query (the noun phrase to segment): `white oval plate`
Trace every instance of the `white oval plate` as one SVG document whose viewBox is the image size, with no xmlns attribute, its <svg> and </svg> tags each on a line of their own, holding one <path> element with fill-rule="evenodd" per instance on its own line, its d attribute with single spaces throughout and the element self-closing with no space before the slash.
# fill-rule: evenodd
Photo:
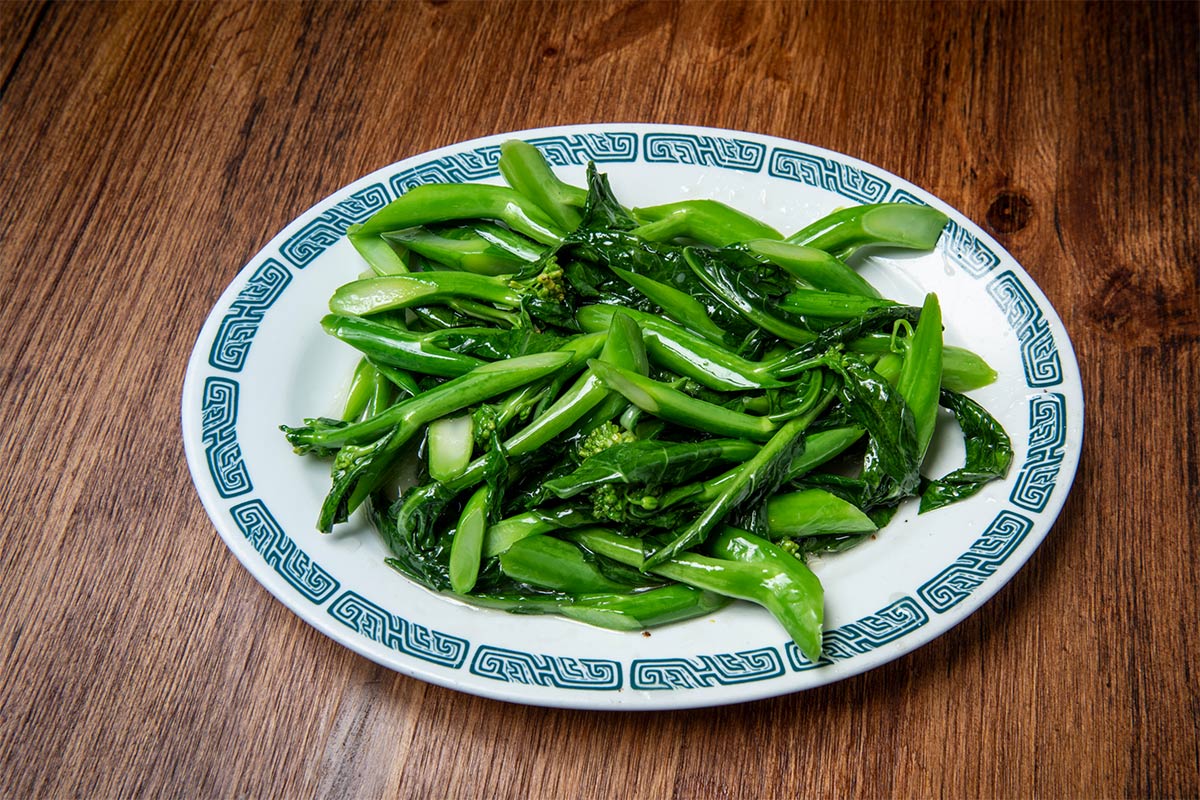
<svg viewBox="0 0 1200 800">
<path fill-rule="evenodd" d="M 728 130 L 659 125 L 599 124 L 542 129 L 498 135 L 441 148 L 376 171 L 323 200 L 291 223 L 239 272 L 210 313 L 191 355 L 182 392 L 182 421 L 187 459 L 201 500 L 227 546 L 263 586 L 315 628 L 369 659 L 413 677 L 482 696 L 535 705 L 607 709 L 661 709 L 719 705 L 795 692 L 852 676 L 911 652 L 964 619 L 1009 581 L 1045 537 L 1065 501 L 1078 464 L 1083 421 L 1083 396 L 1071 343 L 1056 313 L 1026 272 L 999 245 L 963 216 L 908 182 L 859 160 L 788 140 Z M 788 233 L 839 206 L 879 201 L 926 202 L 952 219 L 933 253 L 880 252 L 869 256 L 860 269 L 887 296 L 919 305 L 925 291 L 938 293 L 944 313 L 945 343 L 967 346 L 982 354 L 1001 374 L 996 384 L 971 394 L 997 417 L 1013 439 L 1015 455 L 1010 474 L 967 501 L 918 517 L 910 500 L 872 542 L 813 564 L 827 591 L 825 658 L 808 664 L 766 610 L 739 602 L 711 616 L 653 630 L 649 635 L 606 631 L 559 618 L 520 616 L 469 607 L 425 590 L 388 568 L 381 539 L 359 518 L 324 536 L 313 525 L 329 482 L 327 463 L 295 456 L 277 426 L 322 414 L 336 416 L 356 355 L 318 326 L 333 290 L 365 269 L 342 233 L 412 186 L 433 181 L 498 182 L 499 143 L 512 137 L 533 141 L 565 179 L 582 186 L 589 159 L 609 175 L 617 197 L 626 205 L 647 205 L 691 198 L 712 198 L 731 204 Z M 961 439 L 946 426 L 935 440 L 926 472 L 937 476 L 962 465 Z"/>
</svg>

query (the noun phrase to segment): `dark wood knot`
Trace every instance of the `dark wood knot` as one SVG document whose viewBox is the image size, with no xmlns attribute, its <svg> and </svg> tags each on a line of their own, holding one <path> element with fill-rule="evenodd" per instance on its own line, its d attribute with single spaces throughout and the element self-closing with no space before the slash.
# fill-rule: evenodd
<svg viewBox="0 0 1200 800">
<path fill-rule="evenodd" d="M 995 232 L 1002 234 L 1009 234 L 1017 232 L 1027 226 L 1033 215 L 1033 205 L 1031 200 L 1024 194 L 1014 191 L 1002 191 L 991 204 L 986 213 L 986 220 L 989 227 Z"/>
</svg>

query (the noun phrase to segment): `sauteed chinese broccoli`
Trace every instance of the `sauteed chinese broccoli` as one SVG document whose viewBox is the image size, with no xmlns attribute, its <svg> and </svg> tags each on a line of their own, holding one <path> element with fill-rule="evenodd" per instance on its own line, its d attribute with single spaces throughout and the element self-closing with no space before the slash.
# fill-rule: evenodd
<svg viewBox="0 0 1200 800">
<path fill-rule="evenodd" d="M 478 605 L 519 613 L 556 614 L 615 630 L 637 630 L 710 613 L 736 598 L 770 610 L 809 660 L 821 657 L 823 589 L 806 562 L 812 555 L 851 548 L 880 531 L 905 499 L 918 496 L 921 513 L 964 499 L 1007 472 L 1013 451 L 1001 425 L 965 393 L 991 383 L 997 376 L 977 354 L 942 343 L 942 309 L 932 293 L 917 308 L 886 299 L 851 266 L 861 249 L 878 246 L 932 250 L 947 219 L 941 212 L 918 204 L 878 204 L 845 208 L 787 235 L 716 200 L 688 200 L 647 208 L 627 208 L 615 197 L 606 177 L 589 164 L 586 189 L 563 183 L 534 145 L 511 140 L 502 146 L 499 167 L 508 185 L 432 184 L 415 187 L 346 233 L 370 271 L 335 291 L 321 326 L 361 354 L 340 419 L 316 418 L 283 430 L 296 452 L 330 459 L 333 479 L 316 524 L 325 533 L 363 508 L 392 552 L 387 564 L 426 587 Z M 938 479 L 921 476 L 940 406 L 949 410 L 967 435 L 964 466 Z"/>
</svg>

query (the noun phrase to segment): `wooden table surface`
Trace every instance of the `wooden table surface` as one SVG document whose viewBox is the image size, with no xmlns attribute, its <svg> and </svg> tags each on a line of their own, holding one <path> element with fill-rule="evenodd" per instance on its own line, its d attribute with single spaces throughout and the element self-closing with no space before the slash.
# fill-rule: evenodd
<svg viewBox="0 0 1200 800">
<path fill-rule="evenodd" d="M 1178 4 L 413 3 L 409 4 L 16 3 L 0 2 L 0 453 L 0 676 L 0 796 L 363 797 L 1147 797 L 1200 795 L 1200 683 L 1192 661 L 1200 645 L 1200 424 L 1200 157 L 1200 5 Z M 1049 538 L 1012 582 L 967 621 L 927 646 L 878 670 L 820 689 L 739 706 L 673 713 L 593 713 L 524 707 L 468 696 L 394 674 L 328 640 L 271 598 L 220 542 L 192 487 L 181 444 L 178 409 L 186 359 L 207 312 L 235 273 L 286 223 L 337 188 L 385 164 L 449 143 L 497 132 L 591 120 L 701 124 L 783 136 L 853 155 L 910 179 L 983 225 L 1024 265 L 1061 314 L 1078 353 L 1087 404 L 1085 445 L 1073 492 Z"/>
</svg>

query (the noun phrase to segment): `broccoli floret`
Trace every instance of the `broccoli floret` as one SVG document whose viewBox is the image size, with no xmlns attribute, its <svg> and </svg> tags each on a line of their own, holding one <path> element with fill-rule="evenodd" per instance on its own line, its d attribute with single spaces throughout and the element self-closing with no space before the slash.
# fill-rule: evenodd
<svg viewBox="0 0 1200 800">
<path fill-rule="evenodd" d="M 555 260 L 550 259 L 536 278 L 533 287 L 539 297 L 557 302 L 564 302 L 567 296 L 563 284 L 564 273 Z"/>
<path fill-rule="evenodd" d="M 509 283 L 509 287 L 518 291 L 521 296 L 520 306 L 527 326 L 536 329 L 541 329 L 547 326 L 576 331 L 580 329 L 574 315 L 574 288 L 555 259 L 549 256 L 538 264 L 536 274 L 519 276 Z"/>
<path fill-rule="evenodd" d="M 543 260 L 540 271 L 531 278 L 527 276 L 515 278 L 508 283 L 512 288 L 530 292 L 538 299 L 561 303 L 566 301 L 566 288 L 563 270 L 554 257 L 550 257 Z"/>
<path fill-rule="evenodd" d="M 489 405 L 481 405 L 472 413 L 473 433 L 475 443 L 478 447 L 486 445 L 496 430 L 498 422 L 498 415 L 495 409 Z"/>
<path fill-rule="evenodd" d="M 596 488 L 591 495 L 593 503 L 593 515 L 596 519 L 620 522 L 634 521 L 646 524 L 655 524 L 655 520 L 646 516 L 653 513 L 659 506 L 659 496 L 641 488 L 620 486 L 612 484 L 605 484 Z"/>
<path fill-rule="evenodd" d="M 584 459 L 597 454 L 617 444 L 637 441 L 636 435 L 619 427 L 611 422 L 604 422 L 586 435 L 579 443 L 577 452 L 580 459 Z"/>
<path fill-rule="evenodd" d="M 608 520 L 622 522 L 626 519 L 626 502 L 623 494 L 614 486 L 610 484 L 605 484 L 594 490 L 592 494 L 593 506 L 593 514 L 597 520 Z"/>
</svg>

